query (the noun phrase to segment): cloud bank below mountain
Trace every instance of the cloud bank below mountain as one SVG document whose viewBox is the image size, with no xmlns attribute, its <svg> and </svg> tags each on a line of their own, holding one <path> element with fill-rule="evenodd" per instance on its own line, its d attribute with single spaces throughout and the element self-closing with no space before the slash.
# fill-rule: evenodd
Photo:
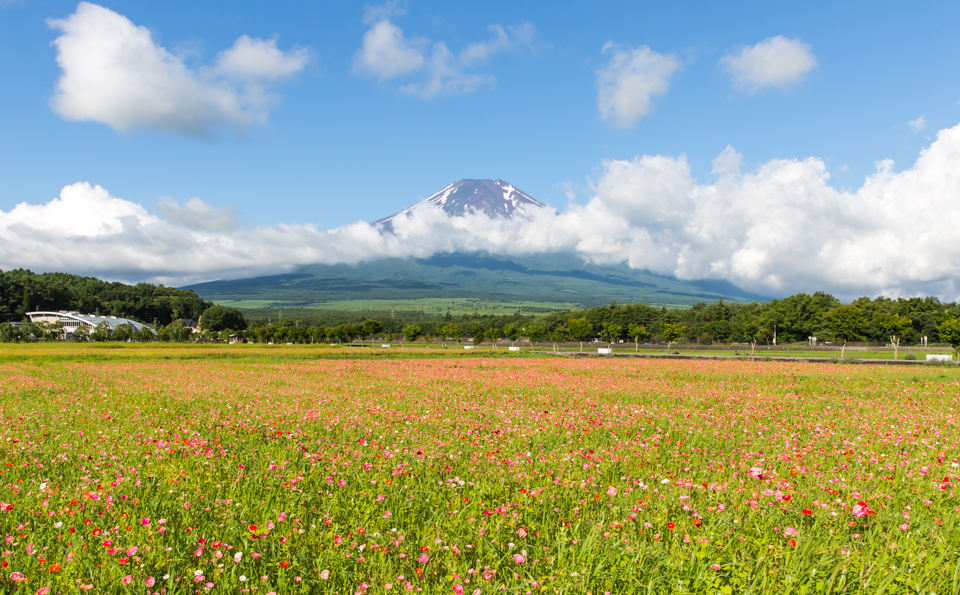
<svg viewBox="0 0 960 595">
<path fill-rule="evenodd" d="M 215 208 L 196 197 L 181 204 L 163 198 L 155 214 L 141 205 L 113 196 L 104 188 L 83 182 L 65 187 L 60 196 L 44 204 L 20 204 L 0 215 L 0 268 L 25 267 L 40 271 L 68 271 L 130 281 L 145 280 L 175 283 L 257 275 L 312 263 L 353 263 L 388 257 L 426 257 L 436 253 L 482 251 L 507 255 L 570 251 L 595 264 L 625 262 L 629 266 L 683 279 L 724 279 L 755 293 L 775 295 L 824 290 L 845 298 L 861 295 L 935 295 L 948 300 L 960 299 L 960 126 L 943 130 L 910 168 L 897 173 L 891 160 L 878 162 L 876 170 L 855 193 L 830 187 L 827 166 L 818 158 L 771 160 L 752 172 L 741 172 L 741 158 L 731 146 L 715 159 L 712 183 L 695 181 L 685 157 L 648 156 L 604 162 L 588 202 L 560 212 L 548 208 L 524 218 L 492 218 L 476 213 L 450 218 L 436 208 L 419 209 L 406 218 L 394 220 L 392 234 L 363 221 L 328 230 L 301 223 L 242 228 L 232 208 Z"/>
</svg>

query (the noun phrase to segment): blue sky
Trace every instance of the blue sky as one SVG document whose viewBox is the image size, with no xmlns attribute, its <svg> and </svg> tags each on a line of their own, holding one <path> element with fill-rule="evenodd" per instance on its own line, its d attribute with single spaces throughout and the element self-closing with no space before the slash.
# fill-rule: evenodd
<svg viewBox="0 0 960 595">
<path fill-rule="evenodd" d="M 83 112 L 84 107 L 54 107 L 55 90 L 63 75 L 54 41 L 66 32 L 52 21 L 78 13 L 77 2 L 0 0 L 0 139 L 0 166 L 3 176 L 0 211 L 10 212 L 18 203 L 45 204 L 76 182 L 88 182 L 162 217 L 162 196 L 181 205 L 193 197 L 236 214 L 244 230 L 277 224 L 313 224 L 325 230 L 390 214 L 460 178 L 502 178 L 564 212 L 572 191 L 579 207 L 587 207 L 610 172 L 609 161 L 660 155 L 687 163 L 690 179 L 703 186 L 717 182 L 714 161 L 730 144 L 738 153 L 742 173 L 758 172 L 771 161 L 814 158 L 823 163 L 832 189 L 857 193 L 880 160 L 893 159 L 896 172 L 912 167 L 921 150 L 960 120 L 959 4 L 870 2 L 742 3 L 659 2 L 549 3 L 412 1 L 391 5 L 338 2 L 106 2 L 99 5 L 149 30 L 153 40 L 205 84 L 231 87 L 241 98 L 252 78 L 231 77 L 217 59 L 244 35 L 258 43 L 273 40 L 289 68 L 255 79 L 272 98 L 267 106 L 246 107 L 251 121 L 192 119 L 197 130 L 175 129 L 134 113 L 126 130 L 117 130 L 117 116 Z M 381 21 L 395 28 L 427 64 L 436 54 L 436 42 L 444 42 L 462 86 L 425 98 L 405 85 L 424 85 L 431 74 L 429 65 L 389 71 L 361 64 L 364 36 Z M 644 115 L 601 117 L 600 70 L 609 69 L 619 53 L 629 60 L 645 47 L 665 71 Z M 737 81 L 731 57 L 778 36 L 806 61 L 778 82 Z M 875 290 L 909 292 L 922 287 L 893 283 Z M 470 44 L 482 44 L 487 57 L 467 60 Z M 723 277 L 722 265 L 696 273 Z M 951 276 L 939 272 L 921 282 L 942 282 Z M 165 272 L 143 270 L 139 277 L 162 278 Z M 680 275 L 682 267 L 672 265 L 662 270 Z M 502 26 L 501 45 L 492 26 Z"/>
</svg>

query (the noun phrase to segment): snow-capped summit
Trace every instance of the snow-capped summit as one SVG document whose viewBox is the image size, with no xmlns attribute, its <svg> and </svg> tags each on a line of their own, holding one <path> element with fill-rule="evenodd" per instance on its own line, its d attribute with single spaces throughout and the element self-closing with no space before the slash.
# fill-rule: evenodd
<svg viewBox="0 0 960 595">
<path fill-rule="evenodd" d="M 404 210 L 374 222 L 374 225 L 380 225 L 387 229 L 392 229 L 392 220 L 401 216 L 405 216 L 414 210 L 423 206 L 432 205 L 440 208 L 449 216 L 463 216 L 470 210 L 484 213 L 491 217 L 499 216 L 508 218 L 518 214 L 523 215 L 534 209 L 545 208 L 545 205 L 503 180 L 481 180 L 465 179 L 451 184 L 431 196 Z"/>
</svg>

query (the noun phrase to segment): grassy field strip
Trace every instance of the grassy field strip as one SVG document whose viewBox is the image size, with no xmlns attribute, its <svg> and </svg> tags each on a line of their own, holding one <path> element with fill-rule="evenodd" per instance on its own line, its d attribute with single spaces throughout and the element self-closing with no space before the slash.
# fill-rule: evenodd
<svg viewBox="0 0 960 595">
<path fill-rule="evenodd" d="M 536 313 L 557 312 L 580 308 L 582 304 L 570 302 L 506 301 L 495 301 L 472 299 L 423 298 L 402 300 L 354 300 L 323 302 L 318 303 L 264 300 L 214 300 L 216 304 L 248 310 L 261 311 L 272 309 L 301 309 L 330 310 L 346 312 L 383 313 L 392 311 L 431 314 L 441 316 L 449 312 L 454 316 L 473 313 L 499 315 L 512 314 L 517 311 Z"/>
</svg>

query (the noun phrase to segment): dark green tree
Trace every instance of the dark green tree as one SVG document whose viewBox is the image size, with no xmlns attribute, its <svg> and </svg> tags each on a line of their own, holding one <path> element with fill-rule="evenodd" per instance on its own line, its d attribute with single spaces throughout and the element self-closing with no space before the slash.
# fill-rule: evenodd
<svg viewBox="0 0 960 595">
<path fill-rule="evenodd" d="M 513 323 L 508 323 L 503 328 L 503 333 L 506 337 L 512 341 L 516 341 L 521 335 L 523 331 L 521 327 Z"/>
<path fill-rule="evenodd" d="M 895 360 L 898 360 L 898 350 L 901 339 L 910 327 L 912 321 L 896 313 L 888 312 L 875 312 L 872 321 L 873 326 L 884 341 L 888 341 L 894 348 Z"/>
<path fill-rule="evenodd" d="M 487 330 L 487 334 L 492 341 L 494 350 L 496 350 L 498 345 L 498 341 L 502 339 L 504 335 L 502 329 L 495 325 L 491 325 Z"/>
<path fill-rule="evenodd" d="M 474 322 L 471 326 L 472 334 L 475 346 L 479 346 L 483 341 L 486 334 L 486 330 L 483 324 L 479 322 Z"/>
<path fill-rule="evenodd" d="M 956 352 L 958 360 L 960 360 L 960 318 L 952 318 L 941 323 L 937 329 L 940 340 L 949 343 Z"/>
<path fill-rule="evenodd" d="M 663 338 L 667 343 L 667 350 L 668 352 L 672 343 L 681 339 L 686 335 L 687 329 L 687 325 L 680 323 L 668 323 L 662 325 L 662 329 L 661 334 Z"/>
<path fill-rule="evenodd" d="M 129 340 L 132 340 L 136 333 L 136 329 L 132 325 L 124 323 L 117 326 L 113 331 L 114 337 L 117 341 L 125 342 Z"/>
<path fill-rule="evenodd" d="M 631 323 L 628 326 L 628 335 L 635 339 L 635 353 L 638 352 L 639 341 L 646 339 L 649 334 L 647 330 L 644 326 Z"/>
<path fill-rule="evenodd" d="M 409 342 L 413 343 L 422 336 L 422 328 L 417 325 L 411 324 L 403 328 L 403 335 L 405 339 Z"/>
<path fill-rule="evenodd" d="M 531 343 L 531 349 L 534 343 L 542 342 L 547 335 L 547 330 L 543 324 L 537 323 L 532 323 L 527 325 L 523 331 Z"/>
<path fill-rule="evenodd" d="M 614 323 L 603 323 L 602 329 L 599 336 L 600 339 L 607 342 L 611 346 L 618 341 L 623 331 L 623 329 L 621 325 Z"/>
<path fill-rule="evenodd" d="M 557 349 L 558 343 L 565 342 L 570 339 L 570 334 L 568 328 L 564 326 L 559 325 L 550 332 L 550 338 L 553 343 L 554 351 L 558 350 Z"/>
<path fill-rule="evenodd" d="M 867 320 L 860 308 L 853 305 L 841 305 L 826 313 L 823 317 L 824 324 L 834 339 L 842 341 L 841 358 L 845 356 L 845 349 L 847 342 L 861 339 L 867 326 Z"/>
<path fill-rule="evenodd" d="M 199 322 L 201 329 L 218 332 L 229 329 L 232 330 L 243 330 L 247 328 L 247 323 L 244 316 L 240 310 L 219 305 L 214 305 L 203 312 L 200 318 Z"/>
<path fill-rule="evenodd" d="M 577 318 L 569 321 L 568 329 L 572 338 L 580 343 L 580 352 L 583 352 L 583 342 L 587 340 L 593 336 L 593 325 L 585 318 Z"/>
<path fill-rule="evenodd" d="M 90 340 L 98 342 L 104 342 L 112 340 L 114 337 L 114 332 L 108 323 L 104 321 L 99 323 L 90 334 Z"/>
</svg>

